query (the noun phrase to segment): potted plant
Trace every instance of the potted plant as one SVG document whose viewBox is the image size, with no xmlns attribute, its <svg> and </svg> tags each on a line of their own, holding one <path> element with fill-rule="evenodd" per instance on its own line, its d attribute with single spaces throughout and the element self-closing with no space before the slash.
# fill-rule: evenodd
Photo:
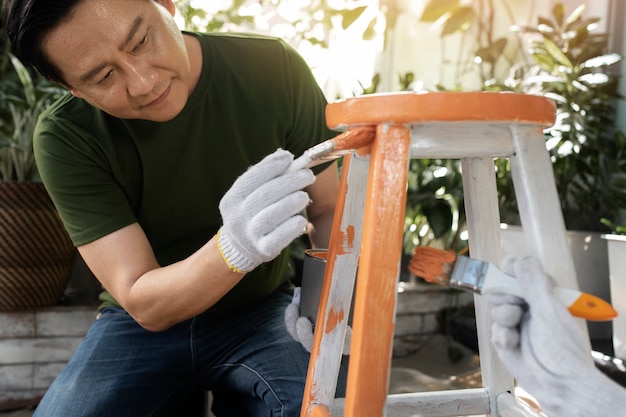
<svg viewBox="0 0 626 417">
<path fill-rule="evenodd" d="M 4 42 L 0 57 L 1 80 L 0 85 L 0 311 L 21 310 L 52 306 L 58 302 L 68 281 L 75 252 L 73 246 L 43 185 L 38 179 L 32 144 L 33 131 L 39 114 L 60 94 L 62 90 L 27 70 L 18 59 L 9 52 L 8 43 Z"/>
<path fill-rule="evenodd" d="M 493 1 L 479 4 L 430 0 L 424 10 L 422 21 L 442 23 L 442 38 L 457 33 L 475 32 L 475 44 L 462 44 L 471 50 L 471 58 L 457 63 L 467 73 L 469 62 L 477 63 L 483 90 L 511 91 L 543 95 L 554 100 L 557 105 L 556 124 L 546 131 L 546 142 L 552 160 L 556 183 L 580 286 L 587 291 L 610 301 L 606 242 L 600 237 L 609 230 L 601 219 L 615 220 L 619 210 L 626 205 L 626 160 L 624 135 L 615 129 L 615 101 L 619 99 L 617 77 L 612 70 L 621 59 L 620 55 L 608 52 L 608 35 L 594 33 L 594 29 L 600 18 L 584 18 L 585 4 L 568 14 L 564 5 L 560 3 L 553 5 L 550 18 L 537 17 L 536 25 L 514 26 L 521 52 L 528 46 L 529 52 L 520 54 L 513 60 L 504 51 L 511 42 L 507 37 L 495 35 L 493 23 Z M 496 165 L 501 221 L 510 225 L 519 225 L 519 219 L 508 159 L 496 159 Z M 524 254 L 527 249 L 520 227 L 512 226 L 502 232 L 505 253 Z M 592 338 L 610 338 L 610 323 L 593 323 L 590 327 Z M 505 67 L 508 62 L 511 75 L 506 79 L 499 79 L 494 69 Z"/>
<path fill-rule="evenodd" d="M 594 33 L 593 29 L 600 18 L 584 18 L 585 5 L 580 6 L 568 15 L 563 4 L 557 3 L 553 8 L 551 18 L 538 18 L 536 27 L 516 27 L 517 31 L 530 43 L 530 61 L 515 65 L 512 70 L 512 76 L 503 84 L 510 89 L 530 94 L 539 94 L 553 99 L 557 106 L 556 122 L 546 133 L 546 143 L 551 156 L 556 184 L 581 289 L 611 301 L 606 242 L 601 235 L 611 230 L 605 224 L 617 220 L 620 211 L 626 204 L 626 141 L 623 134 L 615 128 L 615 103 L 620 97 L 618 91 L 618 76 L 611 70 L 621 59 L 620 55 L 608 52 L 608 35 Z M 589 323 L 591 339 L 611 339 L 611 323 Z M 512 187 L 500 189 L 510 194 L 501 194 L 501 199 L 514 208 Z M 499 184 L 506 184 L 508 176 L 498 176 Z"/>
</svg>

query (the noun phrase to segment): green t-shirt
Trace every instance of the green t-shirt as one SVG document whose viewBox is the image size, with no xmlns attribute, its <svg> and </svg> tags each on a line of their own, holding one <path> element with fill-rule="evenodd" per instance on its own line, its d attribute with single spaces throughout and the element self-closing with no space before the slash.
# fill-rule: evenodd
<svg viewBox="0 0 626 417">
<path fill-rule="evenodd" d="M 142 120 L 124 120 L 113 117 L 68 94 L 56 102 L 40 117 L 34 138 L 35 156 L 43 180 L 75 245 L 83 245 L 138 221 L 145 232 L 160 265 L 164 266 L 186 258 L 209 240 L 222 224 L 217 204 L 236 178 L 249 167 L 278 148 L 287 149 L 297 156 L 313 145 L 336 135 L 325 124 L 325 99 L 308 66 L 296 52 L 281 40 L 262 36 L 215 33 L 211 34 L 192 34 L 202 42 L 203 66 L 199 81 L 182 112 L 171 121 L 161 123 Z M 250 273 L 213 308 L 221 310 L 235 309 L 264 298 L 285 282 L 287 264 L 285 251 L 280 257 Z M 116 304 L 106 293 L 102 299 L 108 304 Z"/>
</svg>

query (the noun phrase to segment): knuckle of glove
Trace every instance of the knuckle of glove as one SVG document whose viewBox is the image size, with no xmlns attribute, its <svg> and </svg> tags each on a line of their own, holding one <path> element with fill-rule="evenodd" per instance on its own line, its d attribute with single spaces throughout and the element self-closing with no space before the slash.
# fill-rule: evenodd
<svg viewBox="0 0 626 417">
<path fill-rule="evenodd" d="M 496 306 L 492 307 L 491 313 L 493 321 L 504 327 L 514 327 L 519 325 L 522 319 L 525 310 L 520 305 L 512 304 L 503 304 Z"/>
<path fill-rule="evenodd" d="M 500 269 L 507 274 L 513 276 L 515 276 L 515 265 L 518 260 L 518 257 L 511 255 L 506 255 L 503 259 L 500 264 Z"/>
<path fill-rule="evenodd" d="M 302 191 L 298 191 L 293 193 L 274 203 L 258 211 L 249 221 L 247 227 L 247 231 L 250 236 L 259 237 L 265 236 L 273 231 L 288 220 L 304 210 L 308 204 L 309 200 L 308 194 Z"/>
<path fill-rule="evenodd" d="M 260 184 L 248 193 L 245 199 L 245 203 L 248 207 L 256 209 L 255 211 L 259 211 L 276 203 L 295 193 L 300 192 L 314 181 L 314 176 L 310 170 L 298 170 L 300 171 L 290 172 L 278 177 L 274 178 L 267 182 Z"/>
<path fill-rule="evenodd" d="M 278 150 L 267 156 L 257 164 L 252 166 L 235 180 L 220 202 L 220 210 L 223 202 L 226 206 L 240 203 L 245 200 L 256 190 L 264 184 L 269 182 L 273 179 L 282 175 L 288 168 L 293 160 L 293 155 L 289 152 L 279 148 Z"/>
<path fill-rule="evenodd" d="M 494 325 L 492 329 L 492 335 L 491 339 L 494 346 L 499 349 L 512 349 L 518 347 L 520 344 L 520 335 L 517 330 L 502 326 Z"/>
<path fill-rule="evenodd" d="M 302 234 L 307 222 L 304 217 L 298 215 L 290 218 L 275 228 L 274 230 L 259 237 L 255 241 L 255 245 L 258 252 L 267 258 L 272 259 L 277 256 L 280 252 L 296 238 Z"/>
</svg>

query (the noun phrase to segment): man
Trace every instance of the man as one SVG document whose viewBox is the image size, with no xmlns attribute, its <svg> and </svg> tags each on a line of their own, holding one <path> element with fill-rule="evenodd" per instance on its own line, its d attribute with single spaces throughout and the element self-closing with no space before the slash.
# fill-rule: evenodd
<svg viewBox="0 0 626 417">
<path fill-rule="evenodd" d="M 283 314 L 289 302 L 287 245 L 307 228 L 313 247 L 327 247 L 338 184 L 336 164 L 318 167 L 315 178 L 310 169 L 288 171 L 294 155 L 335 134 L 324 125 L 325 99 L 304 61 L 282 41 L 265 37 L 183 33 L 174 25 L 174 0 L 4 0 L 3 17 L 15 55 L 69 91 L 39 119 L 34 140 L 36 159 L 42 178 L 77 249 L 104 288 L 100 313 L 75 355 L 49 389 L 37 409 L 35 416 L 155 416 L 180 415 L 180 408 L 194 393 L 213 390 L 217 416 L 299 416 L 309 354 L 286 331 Z"/>
</svg>

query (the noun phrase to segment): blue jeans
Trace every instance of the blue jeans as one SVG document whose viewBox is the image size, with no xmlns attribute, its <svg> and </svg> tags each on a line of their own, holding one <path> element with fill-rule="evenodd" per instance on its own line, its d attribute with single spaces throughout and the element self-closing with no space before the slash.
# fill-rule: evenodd
<svg viewBox="0 0 626 417">
<path fill-rule="evenodd" d="M 92 326 L 70 361 L 50 387 L 35 412 L 34 417 L 114 417 L 171 416 L 182 417 L 181 410 L 200 393 L 209 390 L 213 391 L 215 404 L 214 411 L 218 417 L 299 416 L 309 360 L 309 353 L 287 333 L 284 322 L 284 311 L 291 299 L 291 295 L 278 291 L 261 304 L 235 314 L 215 316 L 210 311 L 174 326 L 163 332 L 150 332 L 140 327 L 127 313 L 120 309 L 105 309 Z M 347 362 L 344 356 L 336 397 L 344 397 Z"/>
</svg>

